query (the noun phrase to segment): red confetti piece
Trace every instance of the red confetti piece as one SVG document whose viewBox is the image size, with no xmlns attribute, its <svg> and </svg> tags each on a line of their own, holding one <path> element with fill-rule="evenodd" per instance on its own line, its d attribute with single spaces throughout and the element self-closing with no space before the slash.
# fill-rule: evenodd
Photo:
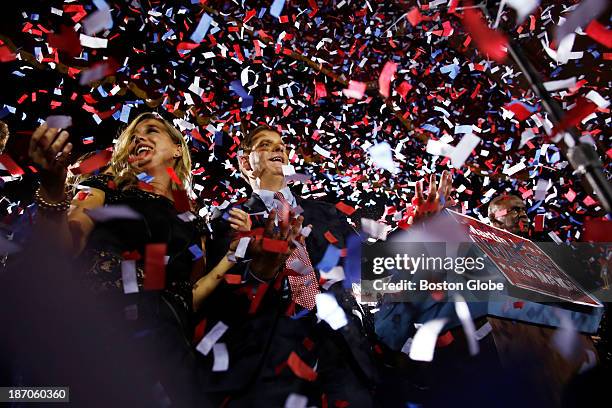
<svg viewBox="0 0 612 408">
<path fill-rule="evenodd" d="M 291 352 L 291 353 L 287 361 L 289 367 L 296 376 L 303 379 L 307 381 L 315 381 L 317 377 L 317 373 L 300 358 L 295 352 Z"/>
<path fill-rule="evenodd" d="M 566 194 L 564 196 L 571 202 L 573 202 L 576 197 L 577 194 L 570 188 Z"/>
<path fill-rule="evenodd" d="M 378 83 L 379 83 L 379 90 L 382 95 L 389 98 L 390 92 L 390 84 L 391 80 L 397 69 L 397 64 L 391 61 L 387 61 L 380 75 Z"/>
<path fill-rule="evenodd" d="M 326 239 L 330 244 L 334 244 L 338 243 L 338 240 L 329 230 L 324 233 L 324 236 Z"/>
<path fill-rule="evenodd" d="M 480 11 L 476 11 L 473 9 L 465 9 L 462 21 L 464 26 L 474 40 L 478 49 L 483 53 L 496 61 L 501 63 L 505 61 L 507 51 L 503 48 L 507 47 L 507 38 L 502 34 L 489 28 L 485 22 Z"/>
<path fill-rule="evenodd" d="M 224 280 L 229 284 L 240 284 L 242 280 L 241 276 L 237 274 L 228 274 L 224 275 Z"/>
<path fill-rule="evenodd" d="M 407 81 L 403 81 L 398 87 L 397 90 L 398 94 L 401 95 L 402 99 L 405 99 L 408 93 L 413 88 L 411 84 L 410 85 Z"/>
<path fill-rule="evenodd" d="M 263 237 L 262 247 L 265 251 L 277 253 L 286 253 L 288 250 L 288 242 L 283 240 L 277 240 Z"/>
<path fill-rule="evenodd" d="M 587 196 L 583 201 L 584 204 L 588 206 L 592 206 L 596 204 L 597 204 L 597 200 L 596 202 L 591 196 Z"/>
<path fill-rule="evenodd" d="M 204 319 L 200 322 L 199 322 L 194 331 L 193 340 L 193 344 L 198 344 L 201 339 L 203 338 L 205 331 L 207 321 L 208 320 Z"/>
<path fill-rule="evenodd" d="M 178 186 L 182 186 L 183 185 L 180 179 L 172 167 L 167 167 L 166 170 L 169 175 L 174 183 L 178 185 Z"/>
<path fill-rule="evenodd" d="M 336 208 L 341 212 L 347 215 L 348 216 L 352 215 L 356 210 L 355 208 L 342 202 L 338 202 L 336 205 Z"/>
<path fill-rule="evenodd" d="M 586 117 L 597 110 L 597 105 L 590 101 L 585 98 L 580 98 L 572 109 L 565 114 L 565 115 L 553 130 L 551 137 L 555 136 L 556 134 L 574 126 L 584 119 Z"/>
<path fill-rule="evenodd" d="M 16 176 L 23 175 L 24 173 L 23 169 L 18 166 L 8 154 L 1 154 L 0 157 L 0 162 L 4 167 L 12 176 Z"/>
<path fill-rule="evenodd" d="M 104 150 L 82 161 L 79 166 L 71 170 L 73 174 L 90 174 L 99 169 L 107 165 L 110 160 L 112 156 L 112 152 L 108 150 Z"/>
<path fill-rule="evenodd" d="M 163 244 L 147 244 L 145 248 L 144 287 L 145 290 L 160 290 L 165 288 L 165 258 L 167 246 L 164 242 Z"/>
<path fill-rule="evenodd" d="M 133 260 L 137 261 L 141 259 L 141 255 L 139 251 L 135 250 L 131 251 L 126 251 L 122 253 L 122 258 L 125 260 Z"/>
<path fill-rule="evenodd" d="M 2 46 L 1 48 L 0 46 L 0 62 L 8 62 L 12 61 L 16 59 L 16 55 L 6 46 Z"/>
<path fill-rule="evenodd" d="M 422 20 L 423 22 L 423 17 L 417 7 L 413 7 L 407 14 L 407 18 L 409 22 L 412 26 L 417 26 Z"/>
<path fill-rule="evenodd" d="M 517 102 L 504 106 L 504 108 L 514 113 L 517 120 L 522 121 L 530 117 L 533 113 L 529 110 L 521 103 L 515 103 Z"/>
<path fill-rule="evenodd" d="M 436 343 L 436 347 L 445 347 L 451 344 L 454 340 L 454 338 L 451 332 L 452 331 L 448 331 L 442 335 L 439 336 Z"/>
<path fill-rule="evenodd" d="M 589 218 L 585 220 L 583 239 L 586 242 L 612 242 L 612 221 L 604 219 L 593 219 Z"/>
<path fill-rule="evenodd" d="M 50 46 L 58 49 L 65 52 L 72 57 L 78 56 L 82 52 L 82 47 L 80 42 L 79 35 L 75 31 L 73 27 L 69 26 L 62 25 L 60 28 L 60 33 L 58 34 L 52 33 L 48 34 L 48 41 Z"/>
<path fill-rule="evenodd" d="M 535 231 L 538 232 L 542 232 L 544 228 L 544 222 L 545 218 L 544 214 L 537 214 L 535 218 Z"/>
<path fill-rule="evenodd" d="M 178 213 L 183 213 L 191 210 L 191 206 L 185 190 L 181 189 L 177 190 L 172 190 L 172 194 L 174 201 L 174 207 Z"/>
<path fill-rule="evenodd" d="M 590 24 L 585 29 L 586 34 L 594 40 L 607 47 L 608 48 L 612 48 L 612 30 L 609 30 L 604 26 L 596 20 L 592 20 Z"/>
<path fill-rule="evenodd" d="M 269 286 L 269 284 L 265 283 L 261 283 L 257 288 L 257 290 L 254 297 L 252 298 L 248 313 L 251 314 L 257 313 L 256 312 Z"/>
<path fill-rule="evenodd" d="M 522 309 L 524 306 L 524 302 L 522 301 L 515 301 L 517 302 L 513 302 L 513 307 L 516 309 Z"/>
</svg>

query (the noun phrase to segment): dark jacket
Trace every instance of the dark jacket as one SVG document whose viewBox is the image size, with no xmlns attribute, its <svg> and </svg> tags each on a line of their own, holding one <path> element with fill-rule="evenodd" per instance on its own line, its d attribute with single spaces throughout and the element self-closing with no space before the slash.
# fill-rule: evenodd
<svg viewBox="0 0 612 408">
<path fill-rule="evenodd" d="M 358 377 L 370 384 L 377 375 L 372 355 L 373 328 L 368 320 L 368 314 L 364 320 L 365 326 L 353 311 L 361 310 L 351 293 L 343 288 L 341 281 L 329 289 L 328 293 L 333 293 L 346 314 L 349 324 L 334 332 L 325 322 L 318 322 L 314 312 L 298 319 L 293 319 L 285 314 L 292 300 L 286 280 L 279 288 L 269 285 L 255 313 L 248 313 L 253 296 L 266 285 L 246 275 L 246 282 L 239 285 L 229 285 L 224 281 L 205 302 L 201 309 L 202 317 L 206 318 L 207 331 L 218 321 L 222 321 L 230 327 L 218 342 L 227 344 L 229 359 L 229 371 L 214 373 L 208 369 L 206 385 L 210 391 L 239 390 L 247 386 L 256 376 L 275 377 L 292 351 L 296 352 L 304 362 L 313 367 L 317 361 L 329 357 L 317 352 L 316 342 L 332 339 L 343 359 L 351 366 Z M 323 236 L 328 230 L 338 241 L 335 245 L 340 248 L 345 248 L 348 236 L 355 233 L 342 215 L 329 203 L 296 197 L 297 204 L 303 208 L 304 226 L 312 224 L 312 232 L 306 239 L 307 250 L 318 277 L 319 273 L 316 266 L 321 260 L 330 242 Z M 221 212 L 217 212 L 211 221 L 212 239 L 207 243 L 206 254 L 208 267 L 213 268 L 226 253 L 233 232 Z M 241 208 L 249 214 L 266 211 L 265 205 L 257 195 L 253 195 Z M 230 273 L 245 273 L 245 263 L 236 265 Z M 262 227 L 264 218 L 254 219 L 253 228 Z M 212 368 L 212 352 L 203 363 Z M 309 343 L 307 339 L 311 340 L 316 347 L 308 347 Z"/>
</svg>

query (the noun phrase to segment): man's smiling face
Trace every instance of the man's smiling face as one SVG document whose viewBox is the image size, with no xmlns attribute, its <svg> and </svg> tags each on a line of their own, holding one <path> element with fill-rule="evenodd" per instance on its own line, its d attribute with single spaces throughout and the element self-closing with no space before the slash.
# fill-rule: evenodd
<svg viewBox="0 0 612 408">
<path fill-rule="evenodd" d="M 272 130 L 263 130 L 254 136 L 250 153 L 248 157 L 250 166 L 253 172 L 253 176 L 261 179 L 267 177 L 283 177 L 282 165 L 288 165 L 288 158 L 285 145 L 282 140 L 280 135 L 276 132 Z"/>
</svg>

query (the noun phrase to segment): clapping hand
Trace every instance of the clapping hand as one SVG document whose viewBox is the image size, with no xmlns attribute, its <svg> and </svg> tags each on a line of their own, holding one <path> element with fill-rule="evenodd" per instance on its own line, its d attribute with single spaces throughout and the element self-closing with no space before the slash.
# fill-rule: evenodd
<svg viewBox="0 0 612 408">
<path fill-rule="evenodd" d="M 290 212 L 288 222 L 280 221 L 279 228 L 275 228 L 274 221 L 276 217 L 276 210 L 272 210 L 269 215 L 266 221 L 263 235 L 256 237 L 251 242 L 249 246 L 249 254 L 252 259 L 250 267 L 253 273 L 264 279 L 269 279 L 273 278 L 277 271 L 284 266 L 287 259 L 296 247 L 296 243 L 300 245 L 304 245 L 304 237 L 301 233 L 303 218 L 304 217 L 300 216 L 294 219 L 294 213 Z M 283 241 L 287 243 L 286 247 L 279 246 L 279 250 L 271 251 L 264 248 L 264 239 L 279 241 Z"/>
</svg>

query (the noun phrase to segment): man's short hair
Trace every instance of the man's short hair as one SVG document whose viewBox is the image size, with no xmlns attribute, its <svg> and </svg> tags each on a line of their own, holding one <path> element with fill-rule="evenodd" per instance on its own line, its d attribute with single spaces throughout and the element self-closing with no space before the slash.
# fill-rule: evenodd
<svg viewBox="0 0 612 408">
<path fill-rule="evenodd" d="M 278 131 L 271 127 L 265 124 L 259 125 L 253 129 L 249 131 L 246 135 L 242 140 L 240 144 L 239 149 L 245 152 L 248 152 L 252 150 L 254 140 L 255 136 L 264 131 L 270 131 L 278 133 Z"/>
<path fill-rule="evenodd" d="M 508 200 L 512 197 L 514 197 L 520 199 L 520 197 L 514 194 L 502 194 L 498 196 L 491 200 L 488 206 L 488 216 L 492 221 L 494 214 L 495 216 L 495 207 L 502 201 Z"/>
</svg>

